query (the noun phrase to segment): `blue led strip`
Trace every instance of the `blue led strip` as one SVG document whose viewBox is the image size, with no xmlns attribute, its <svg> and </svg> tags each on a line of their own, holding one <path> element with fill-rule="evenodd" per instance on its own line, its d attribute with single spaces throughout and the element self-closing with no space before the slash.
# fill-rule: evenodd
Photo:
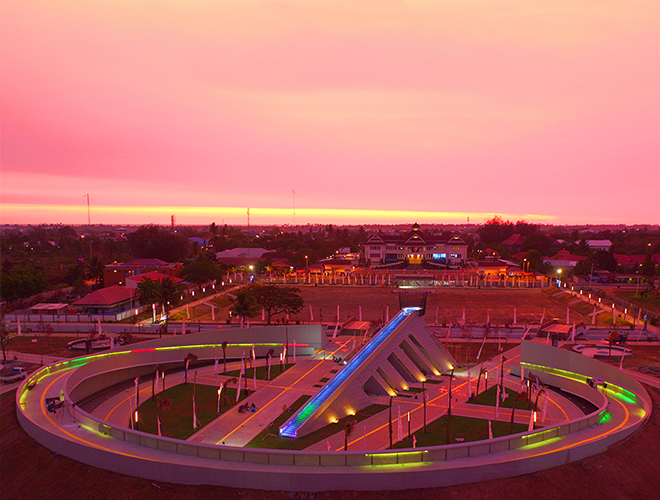
<svg viewBox="0 0 660 500">
<path fill-rule="evenodd" d="M 296 438 L 298 429 L 338 390 L 349 377 L 355 373 L 374 352 L 401 324 L 404 320 L 414 312 L 422 309 L 418 307 L 406 307 L 401 310 L 376 336 L 372 338 L 358 354 L 303 407 L 298 411 L 290 421 L 280 428 L 280 435 L 285 437 Z"/>
</svg>

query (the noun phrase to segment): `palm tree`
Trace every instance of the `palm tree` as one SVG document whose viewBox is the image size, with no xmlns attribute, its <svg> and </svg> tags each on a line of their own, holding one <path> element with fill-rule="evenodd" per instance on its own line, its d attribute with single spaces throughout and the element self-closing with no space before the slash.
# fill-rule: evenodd
<svg viewBox="0 0 660 500">
<path fill-rule="evenodd" d="M 267 354 L 267 361 L 269 365 L 272 361 L 272 358 L 274 354 L 274 349 L 270 348 Z M 270 375 L 270 370 L 268 374 Z M 270 381 L 270 376 L 269 379 Z"/>
<path fill-rule="evenodd" d="M 516 393 L 516 396 L 514 400 L 513 405 L 511 416 L 510 429 L 510 434 L 514 433 L 513 432 L 514 418 L 517 401 L 519 400 L 523 401 L 523 402 L 527 400 L 527 394 L 524 390 Z"/>
<path fill-rule="evenodd" d="M 100 287 L 102 283 L 103 273 L 105 265 L 99 257 L 95 255 L 91 259 L 86 266 L 87 275 L 89 279 L 94 279 L 96 288 Z"/>
<path fill-rule="evenodd" d="M 162 279 L 157 289 L 156 300 L 165 312 L 165 323 L 164 328 L 166 334 L 167 332 L 169 319 L 168 312 L 174 303 L 178 302 L 180 294 L 180 286 L 174 281 L 172 277 L 169 276 Z"/>
<path fill-rule="evenodd" d="M 230 308 L 231 312 L 241 318 L 241 326 L 243 326 L 246 317 L 254 316 L 259 312 L 259 307 L 253 294 L 247 289 L 242 289 L 238 292 L 236 297 L 232 299 L 232 305 Z"/>
<path fill-rule="evenodd" d="M 534 406 L 535 410 L 538 410 L 538 401 L 541 394 L 546 394 L 546 390 L 544 386 L 541 388 L 540 388 L 536 395 Z"/>
<path fill-rule="evenodd" d="M 228 371 L 227 370 L 226 361 L 226 349 L 228 344 L 225 340 L 221 345 L 223 352 L 223 356 L 224 372 Z"/>
<path fill-rule="evenodd" d="M 172 277 L 169 276 L 162 279 L 156 293 L 156 298 L 159 304 L 164 308 L 166 313 L 168 312 L 172 305 L 178 301 L 180 294 L 180 286 L 176 283 Z"/>
<path fill-rule="evenodd" d="M 345 423 L 345 429 L 344 427 L 345 435 L 345 442 L 344 451 L 347 451 L 348 447 L 348 438 L 352 433 L 354 429 L 354 427 L 357 422 L 357 420 L 350 420 Z"/>
<path fill-rule="evenodd" d="M 475 397 L 475 401 L 477 401 L 478 402 L 480 386 L 480 381 L 485 369 L 484 367 L 481 367 L 479 373 L 477 381 L 476 392 Z"/>
<path fill-rule="evenodd" d="M 188 367 L 190 362 L 195 362 L 198 358 L 199 357 L 192 353 L 188 353 L 184 359 L 184 383 L 187 383 Z"/>
<path fill-rule="evenodd" d="M 156 366 L 152 379 L 152 401 L 155 397 L 155 382 L 157 378 L 159 373 L 164 373 L 166 366 L 162 364 L 160 364 Z"/>
<path fill-rule="evenodd" d="M 157 295 L 159 286 L 158 282 L 157 282 L 150 278 L 144 278 L 138 283 L 137 290 L 137 296 L 141 304 L 145 305 L 149 305 L 155 303 L 157 299 Z"/>
<path fill-rule="evenodd" d="M 223 391 L 224 396 L 223 397 L 229 406 L 231 406 L 231 403 L 227 395 L 228 387 L 229 389 L 229 384 L 236 384 L 238 383 L 238 379 L 234 377 L 231 378 L 225 381 L 224 386 L 224 393 Z M 223 399 L 221 397 L 221 405 Z"/>
<path fill-rule="evenodd" d="M 170 410 L 172 401 L 168 398 L 162 398 L 158 397 L 157 400 L 157 414 L 158 424 L 159 436 L 161 435 L 160 430 L 160 417 L 161 411 L 168 411 Z"/>
</svg>

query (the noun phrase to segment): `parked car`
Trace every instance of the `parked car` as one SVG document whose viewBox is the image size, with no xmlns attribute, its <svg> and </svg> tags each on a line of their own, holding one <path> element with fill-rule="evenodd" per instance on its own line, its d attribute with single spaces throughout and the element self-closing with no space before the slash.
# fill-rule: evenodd
<svg viewBox="0 0 660 500">
<path fill-rule="evenodd" d="M 5 374 L 4 370 L 2 375 L 0 375 L 0 380 L 4 383 L 12 383 L 26 378 L 27 374 L 25 367 L 13 367 L 8 371 L 10 372 Z"/>
</svg>

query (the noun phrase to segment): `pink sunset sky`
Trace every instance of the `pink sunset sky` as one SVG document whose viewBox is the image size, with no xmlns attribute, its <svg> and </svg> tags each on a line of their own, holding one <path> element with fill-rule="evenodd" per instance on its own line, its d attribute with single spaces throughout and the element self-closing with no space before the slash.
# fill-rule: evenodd
<svg viewBox="0 0 660 500">
<path fill-rule="evenodd" d="M 444 222 L 481 222 L 493 215 L 551 223 L 660 223 L 660 5 L 658 1 L 565 0 L 397 1 L 206 1 L 130 0 L 100 2 L 62 1 L 7 1 L 0 4 L 0 107 L 1 223 L 87 223 L 86 193 L 90 195 L 92 223 L 169 223 L 172 213 L 180 224 L 245 223 L 248 206 L 253 224 Z"/>
</svg>

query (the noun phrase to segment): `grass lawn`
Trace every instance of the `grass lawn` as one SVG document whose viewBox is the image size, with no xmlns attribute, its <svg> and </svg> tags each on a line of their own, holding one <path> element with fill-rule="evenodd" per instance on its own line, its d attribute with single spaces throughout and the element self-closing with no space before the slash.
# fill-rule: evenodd
<svg viewBox="0 0 660 500">
<path fill-rule="evenodd" d="M 274 363 L 274 361 L 271 365 L 271 380 L 275 379 L 278 376 L 285 371 L 293 366 L 293 363 L 289 363 L 286 367 L 281 367 L 280 363 Z M 258 380 L 267 380 L 268 371 L 267 366 L 257 366 L 257 371 L 256 375 Z M 237 369 L 222 373 L 221 374 L 229 376 L 238 377 L 241 369 Z M 253 367 L 245 370 L 244 378 L 253 379 Z"/>
<path fill-rule="evenodd" d="M 488 439 L 488 420 L 457 416 L 452 416 L 450 426 L 450 444 L 458 443 L 457 438 L 462 439 L 466 442 Z M 446 438 L 447 416 L 445 415 L 427 425 L 427 433 L 423 433 L 421 429 L 414 433 L 417 439 L 416 447 L 422 447 L 435 446 L 447 444 Z M 493 437 L 500 437 L 510 434 L 510 422 L 492 421 L 492 425 Z M 401 441 L 394 444 L 393 449 L 413 447 L 412 438 L 406 438 Z M 526 431 L 529 426 L 522 424 L 514 424 L 513 429 L 513 434 Z M 393 424 L 393 435 L 396 436 L 396 426 Z M 404 424 L 404 436 L 407 431 Z"/>
<path fill-rule="evenodd" d="M 276 419 L 274 423 L 248 444 L 249 447 L 257 447 L 275 449 L 302 450 L 343 430 L 347 421 L 352 420 L 359 422 L 368 418 L 388 408 L 386 405 L 372 405 L 351 416 L 345 417 L 316 431 L 304 436 L 295 439 L 283 438 L 279 437 L 278 427 L 284 423 L 292 414 L 291 412 L 285 412 Z M 304 401 L 299 403 L 299 408 L 304 402 Z M 302 398 L 296 401 L 297 404 Z"/>
<path fill-rule="evenodd" d="M 161 411 L 161 431 L 163 436 L 181 439 L 187 439 L 197 430 L 193 429 L 192 404 L 193 383 L 178 385 L 167 389 L 156 396 L 162 399 L 171 399 L 171 406 L 169 410 Z M 198 423 L 198 430 L 216 419 L 219 415 L 217 411 L 217 386 L 202 385 L 198 383 L 196 387 L 196 411 Z M 157 435 L 157 401 L 150 398 L 139 406 L 139 430 Z M 229 388 L 226 393 L 232 406 L 222 405 L 222 414 L 236 404 L 236 388 Z M 245 394 L 243 391 L 241 399 L 243 399 Z"/>
<path fill-rule="evenodd" d="M 276 446 L 267 446 L 262 442 L 270 437 L 269 444 L 276 441 L 271 438 L 276 438 L 279 434 L 279 427 L 284 424 L 289 417 L 294 413 L 307 401 L 312 397 L 305 395 L 297 399 L 290 407 L 292 412 L 287 411 L 283 412 L 267 427 L 245 446 L 247 447 L 260 448 L 262 447 L 267 448 L 276 448 Z"/>
<path fill-rule="evenodd" d="M 491 387 L 485 392 L 480 392 L 478 401 L 474 398 L 466 402 L 469 404 L 474 404 L 490 406 L 496 406 L 495 401 L 497 390 L 496 385 Z M 513 408 L 513 404 L 516 396 L 516 391 L 509 388 L 504 388 L 508 396 L 503 402 L 500 399 L 500 407 L 505 408 Z M 527 401 L 522 401 L 518 400 L 516 403 L 516 409 L 529 410 L 530 408 Z M 532 400 L 532 406 L 537 411 L 539 410 L 535 406 Z M 531 396 L 534 400 L 535 395 Z"/>
</svg>

